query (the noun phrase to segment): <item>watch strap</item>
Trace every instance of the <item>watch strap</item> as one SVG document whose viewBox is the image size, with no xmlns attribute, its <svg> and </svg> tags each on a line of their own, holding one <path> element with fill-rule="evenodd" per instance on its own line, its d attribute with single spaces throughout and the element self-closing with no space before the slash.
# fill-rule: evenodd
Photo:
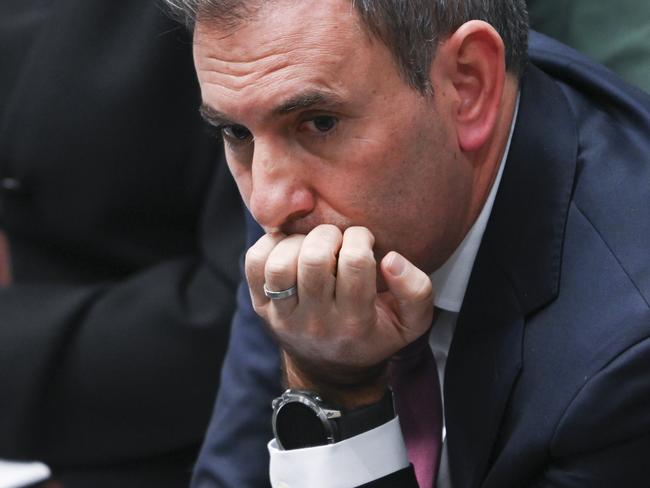
<svg viewBox="0 0 650 488">
<path fill-rule="evenodd" d="M 341 417 L 336 420 L 338 427 L 338 435 L 337 441 L 345 440 L 378 427 L 392 420 L 395 416 L 392 393 L 389 389 L 379 401 L 372 404 L 343 412 Z"/>
</svg>

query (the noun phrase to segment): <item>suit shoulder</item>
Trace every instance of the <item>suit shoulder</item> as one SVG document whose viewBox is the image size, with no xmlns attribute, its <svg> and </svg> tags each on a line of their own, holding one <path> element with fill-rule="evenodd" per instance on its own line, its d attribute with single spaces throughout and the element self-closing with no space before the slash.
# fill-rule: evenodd
<svg viewBox="0 0 650 488">
<path fill-rule="evenodd" d="M 610 71 L 569 48 L 534 32 L 531 36 L 530 60 L 553 79 L 562 92 L 575 120 L 577 142 L 576 169 L 571 201 L 572 205 L 592 228 L 596 237 L 604 244 L 636 286 L 646 302 L 650 304 L 650 268 L 647 257 L 647 248 L 650 241 L 650 96 L 629 85 Z"/>
</svg>

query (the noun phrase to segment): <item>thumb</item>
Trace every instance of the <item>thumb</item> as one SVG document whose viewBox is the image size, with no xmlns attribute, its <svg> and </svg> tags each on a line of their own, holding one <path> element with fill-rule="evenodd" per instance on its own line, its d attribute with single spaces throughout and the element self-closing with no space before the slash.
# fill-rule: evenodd
<svg viewBox="0 0 650 488">
<path fill-rule="evenodd" d="M 383 277 L 389 291 L 395 299 L 396 313 L 404 329 L 405 338 L 409 344 L 426 332 L 430 328 L 433 317 L 433 288 L 430 278 L 422 271 L 397 252 L 391 251 L 382 260 L 380 267 Z"/>
</svg>

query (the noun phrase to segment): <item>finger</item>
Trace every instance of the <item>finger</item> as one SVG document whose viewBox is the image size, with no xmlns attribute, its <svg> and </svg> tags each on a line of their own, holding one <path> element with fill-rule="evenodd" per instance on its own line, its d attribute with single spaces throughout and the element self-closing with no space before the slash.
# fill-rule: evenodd
<svg viewBox="0 0 650 488">
<path fill-rule="evenodd" d="M 374 241 L 374 236 L 369 230 L 363 227 L 350 227 L 345 231 L 338 261 L 336 288 L 336 301 L 339 312 L 344 316 L 355 316 L 363 319 L 367 313 L 374 313 L 374 301 L 376 297 L 376 263 L 373 251 Z"/>
<path fill-rule="evenodd" d="M 302 245 L 298 263 L 298 284 L 300 293 L 299 302 L 302 307 L 314 309 L 331 305 L 333 298 L 336 279 L 336 268 L 337 256 L 342 240 L 342 232 L 334 225 L 324 224 L 316 227 L 307 235 Z"/>
<path fill-rule="evenodd" d="M 393 297 L 395 310 L 398 320 L 403 327 L 402 333 L 405 339 L 409 344 L 427 331 L 431 324 L 433 316 L 433 288 L 429 276 L 411 263 L 397 252 L 392 251 L 385 256 L 380 267 L 389 292 Z"/>
<path fill-rule="evenodd" d="M 271 234 L 266 234 L 259 239 L 254 245 L 250 247 L 246 253 L 245 262 L 245 272 L 253 306 L 257 311 L 260 306 L 264 305 L 269 301 L 264 294 L 263 289 L 265 278 L 264 272 L 267 259 L 274 247 L 281 241 L 287 237 L 281 233 L 273 233 Z"/>
<path fill-rule="evenodd" d="M 305 236 L 297 234 L 288 237 L 278 243 L 269 254 L 265 267 L 265 282 L 267 289 L 274 291 L 283 291 L 297 285 L 297 275 L 298 259 Z M 294 295 L 286 298 L 271 300 L 271 305 L 277 313 L 284 314 L 290 313 L 294 309 L 298 302 L 298 296 Z"/>
</svg>

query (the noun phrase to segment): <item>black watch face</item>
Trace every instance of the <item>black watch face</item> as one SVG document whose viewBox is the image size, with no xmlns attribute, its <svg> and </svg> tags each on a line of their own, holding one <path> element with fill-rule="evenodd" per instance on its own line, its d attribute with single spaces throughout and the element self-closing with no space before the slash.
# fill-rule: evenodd
<svg viewBox="0 0 650 488">
<path fill-rule="evenodd" d="M 324 426 L 313 410 L 301 403 L 297 402 L 292 402 L 283 405 L 277 413 L 276 420 L 276 429 L 279 440 L 282 446 L 286 450 L 319 446 L 328 444 L 327 433 Z"/>
</svg>

